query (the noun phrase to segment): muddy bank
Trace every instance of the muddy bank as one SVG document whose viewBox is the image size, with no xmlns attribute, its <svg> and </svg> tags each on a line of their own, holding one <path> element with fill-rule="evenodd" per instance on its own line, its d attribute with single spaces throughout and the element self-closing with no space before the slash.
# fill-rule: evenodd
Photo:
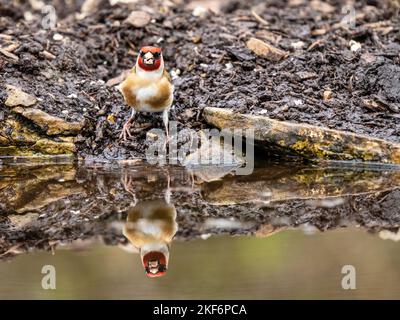
<svg viewBox="0 0 400 320">
<path fill-rule="evenodd" d="M 18 154 L 22 150 L 24 155 L 46 153 L 73 141 L 75 149 L 67 148 L 68 152 L 77 152 L 80 157 L 114 159 L 144 157 L 146 131 L 153 127 L 163 127 L 158 116 L 140 115 L 133 130 L 135 138 L 123 144 L 118 137 L 123 123 L 129 114 L 116 87 L 123 73 L 134 64 L 138 48 L 144 44 L 157 44 L 163 47 L 167 68 L 173 72 L 176 91 L 171 119 L 178 121 L 178 128 L 200 129 L 207 126 L 202 116 L 203 107 L 229 108 L 242 113 L 261 114 L 275 119 L 324 126 L 399 142 L 400 69 L 399 18 L 395 1 L 359 1 L 355 2 L 356 26 L 350 29 L 342 25 L 343 16 L 342 9 L 346 1 L 328 1 L 324 4 L 320 1 L 267 1 L 263 4 L 223 1 L 218 13 L 194 13 L 189 3 L 173 2 L 142 2 L 111 5 L 105 0 L 97 7 L 85 9 L 86 17 L 76 12 L 81 7 L 82 1 L 71 1 L 64 11 L 62 1 L 53 1 L 60 17 L 54 29 L 43 29 L 43 15 L 39 9 L 14 1 L 0 0 L 0 39 L 0 120 L 0 142 L 6 155 Z M 33 121 L 22 111 L 5 105 L 7 98 L 6 85 L 13 85 L 38 99 L 30 108 L 37 109 L 71 123 L 82 124 L 82 129 L 73 134 L 49 135 L 48 128 Z M 274 47 L 273 58 L 256 48 L 248 42 L 252 37 Z M 133 10 L 145 11 L 146 23 L 126 20 Z M 32 130 L 38 137 L 34 142 L 26 140 L 26 130 Z M 39 139 L 47 142 L 47 148 L 31 148 Z M 10 138 L 11 132 L 22 125 L 22 133 Z"/>
<path fill-rule="evenodd" d="M 174 207 L 177 214 L 176 221 L 178 228 L 175 240 L 189 240 L 222 234 L 268 236 L 280 231 L 292 228 L 319 231 L 351 226 L 357 226 L 374 233 L 385 232 L 386 237 L 395 239 L 400 223 L 398 208 L 400 204 L 400 175 L 397 171 L 330 167 L 321 168 L 298 166 L 284 166 L 272 164 L 256 169 L 252 175 L 242 176 L 227 175 L 221 179 L 207 182 L 179 167 L 156 167 L 145 165 L 128 166 L 116 165 L 99 165 L 79 166 L 65 162 L 57 165 L 38 164 L 3 166 L 0 170 L 0 254 L 2 259 L 33 250 L 47 250 L 77 240 L 90 240 L 99 239 L 110 245 L 127 245 L 128 241 L 121 232 L 131 209 L 138 204 L 144 205 L 152 201 L 162 202 Z"/>
</svg>

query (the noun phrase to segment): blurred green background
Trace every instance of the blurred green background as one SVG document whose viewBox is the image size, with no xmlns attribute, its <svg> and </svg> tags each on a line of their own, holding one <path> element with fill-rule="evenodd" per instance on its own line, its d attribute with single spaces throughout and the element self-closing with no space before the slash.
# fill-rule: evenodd
<svg viewBox="0 0 400 320">
<path fill-rule="evenodd" d="M 129 253 L 118 247 L 110 247 L 99 244 L 94 245 L 87 250 L 56 250 L 55 256 L 48 252 L 33 253 L 19 256 L 9 261 L 0 262 L 0 299 L 65 299 L 69 298 L 82 299 L 312 299 L 316 298 L 327 299 L 339 298 L 344 299 L 359 299 L 364 298 L 389 299 L 400 298 L 400 244 L 389 240 L 383 240 L 362 230 L 352 228 L 307 235 L 298 230 L 285 231 L 268 238 L 242 237 L 218 237 L 187 242 L 174 242 L 171 249 L 169 271 L 165 277 L 150 279 L 145 276 L 138 254 Z M 355 265 L 357 272 L 357 290 L 342 290 L 341 285 L 341 267 L 348 264 Z M 41 285 L 41 267 L 46 264 L 54 265 L 57 272 L 57 290 L 42 290 Z"/>
</svg>

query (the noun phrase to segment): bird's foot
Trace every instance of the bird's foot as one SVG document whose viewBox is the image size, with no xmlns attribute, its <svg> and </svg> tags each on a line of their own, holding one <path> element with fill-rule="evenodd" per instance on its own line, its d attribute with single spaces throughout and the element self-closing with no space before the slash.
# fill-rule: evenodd
<svg viewBox="0 0 400 320">
<path fill-rule="evenodd" d="M 130 129 L 132 125 L 133 124 L 129 121 L 127 121 L 124 125 L 121 133 L 119 138 L 122 139 L 124 140 L 122 141 L 127 141 L 129 136 L 130 139 L 131 137 L 132 139 L 132 134 L 130 133 Z"/>
<path fill-rule="evenodd" d="M 134 188 L 132 179 L 129 175 L 128 173 L 125 173 L 123 177 L 121 178 L 121 182 L 126 192 L 127 192 L 132 195 L 133 199 L 136 204 L 137 200 L 135 192 L 135 188 Z"/>
</svg>

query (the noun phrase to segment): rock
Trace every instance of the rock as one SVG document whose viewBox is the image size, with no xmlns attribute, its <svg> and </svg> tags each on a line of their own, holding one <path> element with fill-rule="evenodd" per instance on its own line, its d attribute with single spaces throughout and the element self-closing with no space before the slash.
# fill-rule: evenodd
<svg viewBox="0 0 400 320">
<path fill-rule="evenodd" d="M 259 116 L 238 114 L 228 109 L 214 108 L 206 107 L 203 112 L 203 116 L 208 123 L 220 129 L 231 128 L 239 128 L 243 129 L 250 128 L 254 129 L 254 138 L 256 143 L 264 148 L 268 148 L 272 147 L 277 148 L 280 152 L 289 151 L 295 154 L 310 160 L 354 160 L 383 163 L 396 164 L 400 164 L 400 144 L 387 141 L 380 139 L 358 134 L 305 124 L 299 124 L 283 121 L 279 121 L 263 116 Z"/>
<path fill-rule="evenodd" d="M 182 165 L 186 167 L 188 171 L 197 177 L 202 181 L 210 182 L 211 181 L 217 180 L 239 168 L 245 163 L 245 159 L 236 153 L 231 146 L 224 148 L 224 144 L 217 139 L 214 138 L 209 140 L 203 140 L 200 148 L 190 154 L 182 161 Z"/>
<path fill-rule="evenodd" d="M 82 5 L 81 8 L 81 13 L 84 13 L 82 14 L 87 15 L 93 13 L 97 11 L 101 4 L 102 0 L 85 0 Z"/>
<path fill-rule="evenodd" d="M 276 62 L 280 61 L 288 56 L 288 53 L 273 46 L 267 43 L 255 38 L 251 38 L 246 42 L 247 47 L 257 55 L 265 58 L 271 61 Z"/>
<path fill-rule="evenodd" d="M 62 37 L 64 36 L 58 33 L 55 33 L 53 36 L 53 40 L 55 41 L 59 41 L 63 40 L 64 37 Z"/>
<path fill-rule="evenodd" d="M 4 121 L 0 121 L 0 146 L 10 146 L 14 145 L 25 146 L 33 144 L 41 138 L 35 131 L 22 124 L 22 123 L 11 117 L 9 117 Z"/>
<path fill-rule="evenodd" d="M 24 108 L 18 107 L 13 109 L 14 112 L 19 114 L 28 119 L 41 128 L 46 134 L 51 136 L 56 135 L 77 135 L 82 130 L 83 126 L 83 122 L 68 122 L 58 117 L 53 116 L 41 110 L 32 108 Z"/>
<path fill-rule="evenodd" d="M 28 213 L 24 215 L 9 215 L 8 218 L 14 227 L 18 228 L 18 229 L 22 228 L 31 223 L 35 221 L 36 221 L 39 216 L 39 214 L 35 213 Z"/>
<path fill-rule="evenodd" d="M 292 48 L 296 50 L 304 48 L 306 44 L 304 44 L 306 43 L 302 41 L 299 41 L 291 43 L 291 46 L 294 47 Z"/>
<path fill-rule="evenodd" d="M 333 92 L 330 90 L 325 90 L 323 94 L 323 100 L 326 101 L 327 101 L 331 99 L 333 95 Z"/>
<path fill-rule="evenodd" d="M 329 3 L 318 0 L 312 0 L 310 3 L 310 7 L 314 10 L 319 12 L 327 14 L 328 13 L 332 13 L 335 11 L 335 7 L 334 7 L 331 5 Z"/>
<path fill-rule="evenodd" d="M 207 8 L 206 8 L 202 6 L 197 6 L 193 9 L 192 14 L 193 16 L 203 18 L 207 15 L 208 11 Z"/>
<path fill-rule="evenodd" d="M 34 150 L 41 153 L 51 155 L 62 155 L 62 154 L 66 155 L 75 153 L 76 149 L 75 148 L 75 144 L 72 142 L 58 142 L 46 139 L 42 139 L 37 141 L 33 147 Z"/>
<path fill-rule="evenodd" d="M 208 218 L 204 223 L 202 228 L 203 230 L 218 229 L 230 230 L 241 229 L 250 229 L 255 226 L 254 222 L 242 222 L 232 218 L 227 219 L 225 218 Z"/>
<path fill-rule="evenodd" d="M 318 77 L 318 76 L 315 72 L 301 71 L 300 71 L 295 74 L 299 77 L 299 78 L 301 81 L 306 80 L 314 79 Z"/>
<path fill-rule="evenodd" d="M 399 229 L 395 232 L 388 230 L 381 230 L 379 233 L 379 237 L 384 240 L 391 240 L 396 242 L 400 241 L 400 229 Z"/>
<path fill-rule="evenodd" d="M 4 191 L 0 195 L 0 203 L 4 203 L 7 209 L 6 212 L 11 212 L 19 214 L 26 212 L 31 212 L 39 209 L 49 204 L 72 194 L 83 193 L 85 192 L 76 181 L 76 170 L 72 162 L 64 164 L 49 166 L 41 165 L 39 160 L 36 164 L 31 161 L 30 165 L 11 167 L 0 169 L 2 178 L 0 181 L 0 189 Z M 17 177 L 25 177 L 22 180 Z"/>
<path fill-rule="evenodd" d="M 71 155 L 75 152 L 74 137 L 57 137 L 57 141 L 51 140 L 44 135 L 41 135 L 22 122 L 10 116 L 6 120 L 0 122 L 0 156 L 27 156 L 50 155 Z"/>
<path fill-rule="evenodd" d="M 251 203 L 255 205 L 262 205 L 293 200 L 312 200 L 313 206 L 326 207 L 338 206 L 344 203 L 343 197 L 399 188 L 400 180 L 400 171 L 387 171 L 367 169 L 358 170 L 336 167 L 303 168 L 299 166 L 275 166 L 271 164 L 265 168 L 256 168 L 252 174 L 241 176 L 237 175 L 224 177 L 218 181 L 207 182 L 201 185 L 201 194 L 203 199 L 213 205 L 230 205 Z"/>
<path fill-rule="evenodd" d="M 262 238 L 269 237 L 278 233 L 282 231 L 284 231 L 288 229 L 286 226 L 278 227 L 273 226 L 275 225 L 269 224 L 264 224 L 266 225 L 262 225 L 255 233 L 255 236 L 258 237 Z"/>
<path fill-rule="evenodd" d="M 130 24 L 135 27 L 137 28 L 141 28 L 145 26 L 151 21 L 151 17 L 147 12 L 141 11 L 132 11 L 130 15 L 128 16 L 124 22 Z"/>
<path fill-rule="evenodd" d="M 136 3 L 139 1 L 137 0 L 109 0 L 110 5 L 113 6 L 119 3 L 126 4 Z"/>
<path fill-rule="evenodd" d="M 350 50 L 353 52 L 356 52 L 361 49 L 362 45 L 361 47 L 361 43 L 357 42 L 353 40 L 352 39 L 349 43 Z"/>
<path fill-rule="evenodd" d="M 6 85 L 6 91 L 8 95 L 6 101 L 5 100 L 5 105 L 9 107 L 23 106 L 28 107 L 33 105 L 36 104 L 37 100 L 35 96 L 26 93 L 19 88 L 11 85 Z"/>
<path fill-rule="evenodd" d="M 15 61 L 19 61 L 19 57 L 12 53 L 4 49 L 0 48 L 0 53 L 1 53 L 5 56 L 14 60 Z"/>
<path fill-rule="evenodd" d="M 225 178 L 221 181 L 209 181 L 201 186 L 201 193 L 204 200 L 213 205 L 229 205 L 251 203 L 255 205 L 265 205 L 270 203 L 272 193 L 270 188 L 271 186 L 268 181 L 248 181 L 250 180 L 241 181 L 241 179 L 236 179 L 233 177 Z"/>
</svg>

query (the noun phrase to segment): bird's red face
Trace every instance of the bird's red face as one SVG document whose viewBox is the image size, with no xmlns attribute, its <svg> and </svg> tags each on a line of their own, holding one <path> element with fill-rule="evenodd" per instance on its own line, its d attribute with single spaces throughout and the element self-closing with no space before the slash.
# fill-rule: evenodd
<svg viewBox="0 0 400 320">
<path fill-rule="evenodd" d="M 146 275 L 149 277 L 159 277 L 165 275 L 167 270 L 167 263 L 165 255 L 163 253 L 155 251 L 154 251 L 147 253 L 143 258 L 143 265 L 145 269 Z"/>
<path fill-rule="evenodd" d="M 153 71 L 157 70 L 161 67 L 162 63 L 162 54 L 161 49 L 157 47 L 147 46 L 146 47 L 142 47 L 139 53 L 138 62 L 139 67 L 146 71 Z"/>
</svg>

